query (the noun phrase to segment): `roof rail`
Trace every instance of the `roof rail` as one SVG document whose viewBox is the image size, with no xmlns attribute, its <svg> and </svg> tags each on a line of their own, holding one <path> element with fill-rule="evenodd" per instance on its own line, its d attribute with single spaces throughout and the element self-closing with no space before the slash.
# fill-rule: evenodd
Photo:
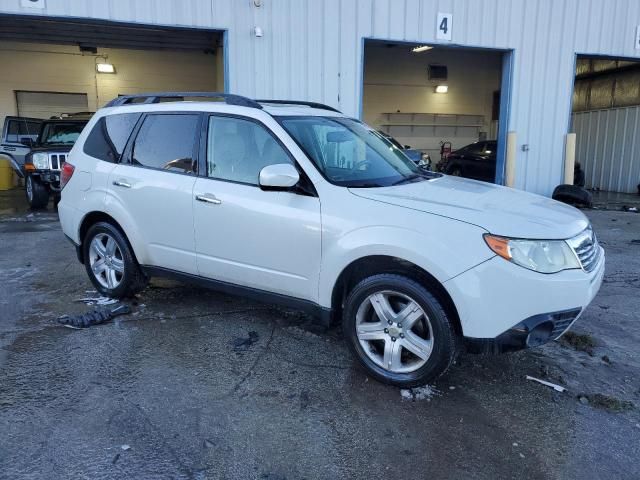
<svg viewBox="0 0 640 480">
<path fill-rule="evenodd" d="M 333 112 L 342 113 L 335 108 L 327 105 L 315 102 L 300 101 L 292 100 L 275 100 L 259 99 L 261 100 L 254 100 L 259 103 L 263 103 L 283 105 L 298 105 L 307 106 L 313 108 L 328 110 Z"/>
<path fill-rule="evenodd" d="M 264 108 L 259 103 L 249 98 L 237 95 L 218 92 L 162 92 L 160 93 L 146 93 L 120 96 L 110 101 L 105 107 L 110 107 L 135 104 L 145 104 L 160 103 L 162 99 L 172 99 L 175 101 L 184 101 L 189 98 L 221 98 L 226 104 L 260 109 Z"/>
</svg>

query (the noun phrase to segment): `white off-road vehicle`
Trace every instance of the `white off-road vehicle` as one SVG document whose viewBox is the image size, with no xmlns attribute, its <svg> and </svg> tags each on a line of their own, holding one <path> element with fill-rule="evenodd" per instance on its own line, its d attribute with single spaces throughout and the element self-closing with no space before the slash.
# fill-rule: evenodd
<svg viewBox="0 0 640 480">
<path fill-rule="evenodd" d="M 599 290 L 604 270 L 604 255 L 586 217 L 574 208 L 540 196 L 490 184 L 424 171 L 368 126 L 327 106 L 307 102 L 255 100 L 233 95 L 213 93 L 167 93 L 120 97 L 95 114 L 73 147 L 61 173 L 62 199 L 58 209 L 64 233 L 73 242 L 93 284 L 103 294 L 120 299 L 142 290 L 150 276 L 164 275 L 306 310 L 326 321 L 340 318 L 347 343 L 361 364 L 377 379 L 402 386 L 421 385 L 446 371 L 462 347 L 481 352 L 510 350 L 539 345 L 559 337 L 578 318 Z"/>
</svg>

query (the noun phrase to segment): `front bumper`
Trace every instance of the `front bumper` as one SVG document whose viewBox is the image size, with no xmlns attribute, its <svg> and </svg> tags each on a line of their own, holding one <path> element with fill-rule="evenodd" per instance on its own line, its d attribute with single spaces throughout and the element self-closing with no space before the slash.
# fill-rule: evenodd
<svg viewBox="0 0 640 480">
<path fill-rule="evenodd" d="M 506 351 L 538 345 L 557 338 L 568 329 L 595 297 L 601 285 L 605 267 L 604 250 L 601 254 L 598 264 L 591 272 L 575 269 L 552 274 L 542 274 L 525 269 L 499 257 L 495 257 L 447 281 L 444 285 L 456 305 L 466 343 L 472 351 Z"/>
<path fill-rule="evenodd" d="M 60 171 L 52 170 L 35 170 L 28 173 L 30 175 L 39 178 L 41 182 L 49 185 L 51 189 L 56 191 L 60 190 Z"/>
</svg>

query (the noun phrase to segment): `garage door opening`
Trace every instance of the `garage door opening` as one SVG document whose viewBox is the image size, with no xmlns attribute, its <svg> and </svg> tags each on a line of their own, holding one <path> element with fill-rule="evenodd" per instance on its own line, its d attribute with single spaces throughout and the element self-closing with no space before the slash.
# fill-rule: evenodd
<svg viewBox="0 0 640 480">
<path fill-rule="evenodd" d="M 155 91 L 225 91 L 224 32 L 199 29 L 176 28 L 68 19 L 59 19 L 6 15 L 0 17 L 0 60 L 3 66 L 3 73 L 0 77 L 0 126 L 6 116 L 20 116 L 34 118 L 48 118 L 66 113 L 93 112 L 118 95 Z"/>
<path fill-rule="evenodd" d="M 503 184 L 510 73 L 510 52 L 492 50 L 460 48 L 366 40 L 364 51 L 362 114 L 364 121 L 378 129 L 404 147 L 411 158 L 430 156 L 432 169 L 455 175 Z"/>
<path fill-rule="evenodd" d="M 570 132 L 576 133 L 576 163 L 580 164 L 580 173 L 575 176 L 575 182 L 594 192 L 594 202 L 623 201 L 628 194 L 637 194 L 628 199 L 637 201 L 637 195 L 640 191 L 640 62 L 617 58 L 608 58 L 578 55 L 576 62 L 576 73 L 574 86 Z"/>
</svg>

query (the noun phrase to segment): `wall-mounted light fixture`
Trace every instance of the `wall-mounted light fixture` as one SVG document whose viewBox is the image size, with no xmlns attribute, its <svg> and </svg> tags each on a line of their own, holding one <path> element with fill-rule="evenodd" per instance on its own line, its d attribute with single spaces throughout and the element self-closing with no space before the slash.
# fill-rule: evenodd
<svg viewBox="0 0 640 480">
<path fill-rule="evenodd" d="M 97 73 L 115 74 L 115 68 L 113 64 L 107 63 L 96 63 L 96 69 Z"/>
<path fill-rule="evenodd" d="M 435 88 L 435 93 L 448 93 L 448 86 L 446 85 L 437 85 Z"/>
<path fill-rule="evenodd" d="M 418 46 L 412 49 L 412 52 L 417 53 L 423 52 L 426 51 L 433 49 L 433 47 L 432 46 L 424 45 L 420 45 L 422 46 Z"/>
</svg>

